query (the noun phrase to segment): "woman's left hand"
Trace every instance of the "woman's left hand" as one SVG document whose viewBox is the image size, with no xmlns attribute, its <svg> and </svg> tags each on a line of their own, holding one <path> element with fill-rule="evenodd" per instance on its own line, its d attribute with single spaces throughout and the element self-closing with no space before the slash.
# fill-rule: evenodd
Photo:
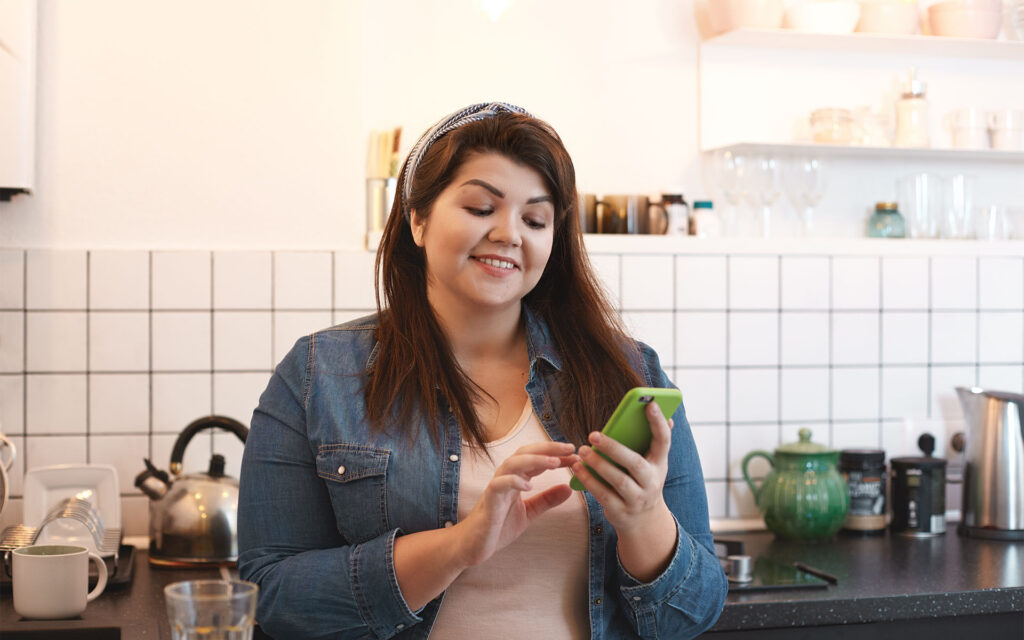
<svg viewBox="0 0 1024 640">
<path fill-rule="evenodd" d="M 605 515 L 620 537 L 643 531 L 649 531 L 672 518 L 662 494 L 667 471 L 673 421 L 665 419 L 656 403 L 652 402 L 646 407 L 646 415 L 652 431 L 651 445 L 646 455 L 640 455 L 622 444 L 598 432 L 593 432 L 588 436 L 592 447 L 584 445 L 579 448 L 579 458 L 597 472 L 605 482 L 597 478 L 579 460 L 571 466 L 576 476 L 604 508 Z M 594 447 L 621 467 L 617 467 L 597 453 Z"/>
</svg>

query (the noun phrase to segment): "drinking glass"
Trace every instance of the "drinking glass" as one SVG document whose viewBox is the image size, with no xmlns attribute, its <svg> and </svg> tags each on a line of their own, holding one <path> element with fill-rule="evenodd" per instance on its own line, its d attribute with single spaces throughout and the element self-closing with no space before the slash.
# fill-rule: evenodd
<svg viewBox="0 0 1024 640">
<path fill-rule="evenodd" d="M 173 640 L 252 640 L 258 586 L 253 583 L 235 580 L 197 580 L 173 583 L 165 587 L 164 591 Z"/>
<path fill-rule="evenodd" d="M 739 206 L 745 194 L 747 166 L 746 158 L 730 150 L 719 150 L 712 155 L 711 172 L 715 185 L 728 205 L 723 213 L 723 223 L 725 235 L 733 236 L 739 234 Z"/>
<path fill-rule="evenodd" d="M 772 156 L 758 156 L 753 159 L 749 176 L 750 189 L 748 194 L 752 202 L 761 209 L 758 221 L 759 233 L 762 237 L 770 237 L 772 233 L 772 208 L 782 193 L 780 162 Z"/>
<path fill-rule="evenodd" d="M 1005 207 L 1001 205 L 985 205 L 973 207 L 973 226 L 975 237 L 980 240 L 1006 240 L 1014 236 L 1009 216 Z"/>
<path fill-rule="evenodd" d="M 939 226 L 939 230 L 941 237 L 950 239 L 974 237 L 974 231 L 971 219 L 973 204 L 975 177 L 957 173 L 946 184 L 944 201 L 942 205 L 942 216 Z"/>
<path fill-rule="evenodd" d="M 814 209 L 820 202 L 824 194 L 827 182 L 823 164 L 820 159 L 812 157 L 797 157 L 787 164 L 784 174 L 784 181 L 789 198 L 800 214 L 800 233 L 805 236 L 812 235 L 814 224 Z"/>
<path fill-rule="evenodd" d="M 902 178 L 898 184 L 898 198 L 899 208 L 905 218 L 911 238 L 935 238 L 938 233 L 938 226 L 945 200 L 945 187 L 942 178 L 936 175 L 927 173 L 917 173 Z"/>
</svg>

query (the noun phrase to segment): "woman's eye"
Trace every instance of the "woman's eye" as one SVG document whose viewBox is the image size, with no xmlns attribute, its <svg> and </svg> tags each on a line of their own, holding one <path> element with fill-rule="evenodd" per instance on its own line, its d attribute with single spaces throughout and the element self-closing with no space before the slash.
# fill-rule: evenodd
<svg viewBox="0 0 1024 640">
<path fill-rule="evenodd" d="M 476 216 L 485 216 L 493 213 L 493 209 L 489 208 L 484 208 L 464 207 L 466 211 Z"/>
<path fill-rule="evenodd" d="M 525 219 L 527 226 L 533 229 L 542 229 L 546 227 L 546 223 L 542 221 L 539 221 L 531 219 Z"/>
</svg>

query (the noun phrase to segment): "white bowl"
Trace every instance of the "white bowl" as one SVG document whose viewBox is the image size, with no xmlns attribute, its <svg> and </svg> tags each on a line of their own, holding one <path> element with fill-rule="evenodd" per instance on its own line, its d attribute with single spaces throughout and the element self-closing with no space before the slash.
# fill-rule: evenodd
<svg viewBox="0 0 1024 640">
<path fill-rule="evenodd" d="M 929 20 L 933 35 L 952 37 L 994 39 L 998 37 L 1002 23 L 1002 13 L 998 11 L 985 11 L 968 8 L 941 6 L 946 3 L 929 7 Z"/>
<path fill-rule="evenodd" d="M 920 19 L 917 2 L 905 2 L 901 0 L 863 0 L 861 4 L 860 18 L 856 28 L 858 32 L 882 34 L 905 35 L 918 34 Z"/>
<path fill-rule="evenodd" d="M 778 28 L 782 26 L 784 6 L 782 0 L 708 0 L 709 16 L 712 28 L 716 33 L 720 33 L 741 28 L 767 29 Z"/>
<path fill-rule="evenodd" d="M 789 8 L 786 13 L 787 26 L 796 30 L 821 33 L 838 34 L 852 33 L 858 22 L 860 14 L 860 5 L 853 0 L 824 0 L 812 1 L 795 5 Z"/>
</svg>

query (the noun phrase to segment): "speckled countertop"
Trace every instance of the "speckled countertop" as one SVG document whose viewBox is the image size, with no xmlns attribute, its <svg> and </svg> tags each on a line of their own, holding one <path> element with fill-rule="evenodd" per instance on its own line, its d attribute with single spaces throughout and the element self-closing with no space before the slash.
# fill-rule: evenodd
<svg viewBox="0 0 1024 640">
<path fill-rule="evenodd" d="M 746 554 L 754 558 L 765 556 L 785 564 L 799 561 L 834 575 L 839 582 L 824 589 L 760 591 L 747 593 L 731 592 L 714 631 L 876 622 L 1024 611 L 1024 542 L 1006 542 L 963 538 L 955 533 L 955 522 L 945 535 L 931 538 L 910 538 L 888 535 L 863 538 L 838 537 L 828 542 L 805 544 L 783 541 L 766 532 L 744 533 L 716 532 L 716 539 L 743 540 Z"/>
</svg>

